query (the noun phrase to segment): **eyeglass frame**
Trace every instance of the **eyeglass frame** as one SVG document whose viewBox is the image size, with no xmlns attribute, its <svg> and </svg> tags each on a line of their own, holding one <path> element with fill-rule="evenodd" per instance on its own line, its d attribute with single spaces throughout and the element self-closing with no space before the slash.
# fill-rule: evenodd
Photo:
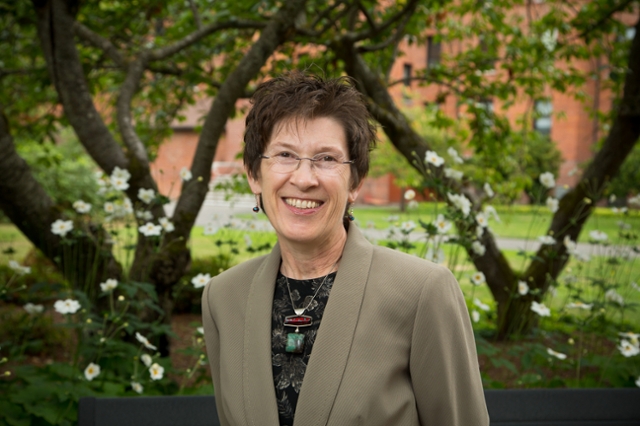
<svg viewBox="0 0 640 426">
<path fill-rule="evenodd" d="M 290 158 L 292 158 L 298 161 L 297 165 L 294 169 L 286 173 L 291 173 L 299 169 L 301 164 L 302 164 L 302 160 L 309 160 L 314 167 L 317 167 L 313 164 L 321 160 L 320 159 L 305 157 L 299 157 L 292 153 Z M 353 165 L 355 161 L 353 159 L 348 161 L 336 161 L 336 164 L 349 164 Z M 262 159 L 274 159 L 277 163 L 276 156 L 267 156 L 263 154 L 259 156 Z M 328 154 L 321 153 L 314 156 L 317 157 L 321 156 L 325 156 Z"/>
</svg>

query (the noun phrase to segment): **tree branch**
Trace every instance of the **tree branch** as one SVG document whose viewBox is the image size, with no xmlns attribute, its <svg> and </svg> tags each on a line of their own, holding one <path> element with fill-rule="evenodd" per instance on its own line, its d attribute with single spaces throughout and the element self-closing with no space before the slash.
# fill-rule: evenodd
<svg viewBox="0 0 640 426">
<path fill-rule="evenodd" d="M 585 39 L 590 33 L 598 28 L 611 18 L 614 14 L 623 10 L 631 4 L 635 2 L 635 0 L 625 0 L 620 3 L 612 7 L 603 15 L 595 22 L 589 23 L 585 29 L 579 33 L 577 37 L 581 39 Z"/>
<path fill-rule="evenodd" d="M 199 31 L 202 27 L 202 24 L 200 16 L 198 10 L 197 6 L 194 1 L 195 0 L 189 0 L 189 4 L 193 14 L 196 27 Z"/>
<path fill-rule="evenodd" d="M 81 38 L 88 42 L 95 47 L 105 52 L 105 53 L 115 64 L 121 68 L 125 67 L 125 61 L 117 48 L 107 39 L 94 32 L 80 22 L 74 21 L 74 29 L 76 34 Z"/>
<path fill-rule="evenodd" d="M 196 43 L 205 37 L 220 30 L 229 29 L 261 29 L 265 28 L 266 24 L 262 22 L 234 19 L 224 22 L 218 22 L 209 24 L 186 36 L 179 41 L 163 48 L 153 50 L 148 53 L 148 57 L 149 61 L 156 61 L 165 59 Z"/>
<path fill-rule="evenodd" d="M 360 53 L 371 52 L 384 49 L 393 44 L 397 44 L 402 38 L 404 34 L 404 30 L 411 17 L 411 13 L 406 13 L 408 14 L 403 15 L 402 20 L 393 34 L 384 41 L 380 43 L 373 45 L 369 45 L 359 46 L 355 49 Z"/>
<path fill-rule="evenodd" d="M 343 38 L 345 41 L 354 42 L 361 41 L 376 35 L 384 31 L 407 14 L 411 15 L 415 9 L 418 3 L 418 0 L 409 0 L 402 9 L 386 21 L 380 25 L 361 32 L 344 34 Z"/>
<path fill-rule="evenodd" d="M 128 67 L 126 77 L 121 87 L 116 105 L 117 111 L 117 121 L 122 138 L 128 148 L 130 153 L 145 170 L 149 170 L 149 161 L 145 146 L 139 138 L 132 124 L 131 109 L 131 104 L 133 96 L 138 90 L 140 81 L 144 73 L 146 61 L 146 55 L 141 54 L 139 58 L 130 63 Z"/>
</svg>

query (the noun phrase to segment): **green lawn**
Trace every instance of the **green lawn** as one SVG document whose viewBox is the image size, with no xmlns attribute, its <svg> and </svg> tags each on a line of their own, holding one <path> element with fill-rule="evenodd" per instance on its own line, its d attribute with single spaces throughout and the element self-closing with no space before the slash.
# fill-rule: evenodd
<svg viewBox="0 0 640 426">
<path fill-rule="evenodd" d="M 491 218 L 489 224 L 495 235 L 506 238 L 535 239 L 539 236 L 546 234 L 552 215 L 550 211 L 544 206 L 498 206 L 496 209 L 500 218 L 500 223 Z M 377 229 L 384 229 L 388 227 L 390 216 L 397 217 L 394 222 L 401 222 L 409 220 L 428 222 L 434 221 L 438 213 L 444 212 L 445 203 L 420 203 L 417 209 L 400 212 L 398 208 L 382 207 L 354 207 L 354 215 L 362 227 L 373 225 Z M 595 212 L 588 220 L 579 238 L 579 242 L 588 242 L 590 231 L 598 229 L 606 233 L 614 244 L 637 244 L 637 241 L 622 240 L 618 238 L 619 227 L 618 222 L 622 221 L 630 225 L 637 234 L 640 229 L 640 211 L 636 210 L 624 215 L 612 213 L 609 208 L 597 208 Z"/>
</svg>

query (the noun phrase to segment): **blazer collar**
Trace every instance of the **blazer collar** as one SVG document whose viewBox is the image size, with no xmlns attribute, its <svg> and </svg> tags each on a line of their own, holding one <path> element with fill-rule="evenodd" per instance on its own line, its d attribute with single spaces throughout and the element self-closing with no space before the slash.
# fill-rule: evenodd
<svg viewBox="0 0 640 426">
<path fill-rule="evenodd" d="M 296 410 L 294 425 L 314 426 L 326 424 L 345 369 L 361 307 L 373 254 L 373 247 L 364 237 L 356 226 L 351 224 L 340 264 L 313 348 L 313 352 L 306 370 Z M 280 250 L 277 244 L 256 272 L 249 292 L 244 333 L 243 382 L 245 412 L 248 426 L 278 425 L 277 405 L 273 379 L 271 353 L 271 317 L 275 282 L 280 263 Z"/>
</svg>

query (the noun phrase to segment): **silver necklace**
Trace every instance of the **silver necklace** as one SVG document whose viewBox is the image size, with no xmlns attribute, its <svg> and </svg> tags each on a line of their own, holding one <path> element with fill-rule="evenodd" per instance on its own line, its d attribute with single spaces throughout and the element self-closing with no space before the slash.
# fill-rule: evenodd
<svg viewBox="0 0 640 426">
<path fill-rule="evenodd" d="M 303 353 L 304 349 L 304 335 L 298 332 L 300 327 L 307 327 L 313 325 L 313 318 L 304 314 L 311 305 L 315 299 L 320 290 L 324 285 L 328 277 L 341 259 L 341 256 L 332 267 L 329 273 L 324 278 L 311 299 L 304 307 L 296 308 L 293 300 L 288 279 L 285 275 L 284 275 L 292 307 L 295 313 L 295 315 L 286 316 L 284 320 L 284 326 L 291 327 L 295 327 L 295 333 L 287 333 L 287 341 L 286 352 L 295 353 Z"/>
</svg>

